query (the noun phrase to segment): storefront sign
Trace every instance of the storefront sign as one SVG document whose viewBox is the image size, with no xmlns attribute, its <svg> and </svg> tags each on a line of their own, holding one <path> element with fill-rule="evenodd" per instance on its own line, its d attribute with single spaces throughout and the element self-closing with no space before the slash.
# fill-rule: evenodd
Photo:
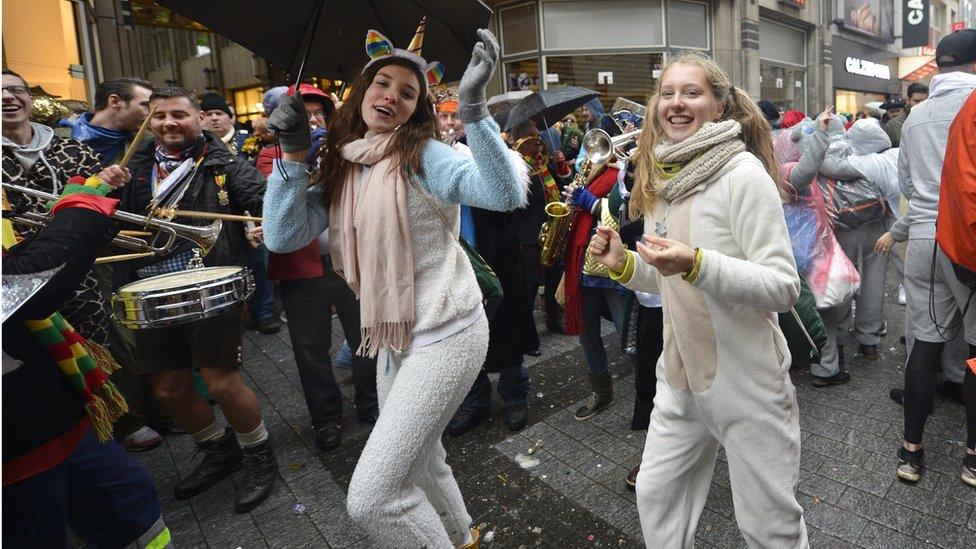
<svg viewBox="0 0 976 549">
<path fill-rule="evenodd" d="M 930 45 L 926 45 L 919 48 L 919 56 L 934 56 L 936 53 L 936 48 Z"/>
<path fill-rule="evenodd" d="M 961 30 L 964 30 L 966 27 L 966 23 L 963 21 L 959 22 L 953 22 L 951 25 L 951 31 L 954 32 Z"/>
<path fill-rule="evenodd" d="M 929 45 L 929 0 L 904 0 L 903 11 L 903 48 L 908 48 Z"/>
<path fill-rule="evenodd" d="M 852 57 L 847 57 L 845 63 L 846 70 L 850 73 L 884 80 L 891 80 L 890 66 Z"/>
</svg>

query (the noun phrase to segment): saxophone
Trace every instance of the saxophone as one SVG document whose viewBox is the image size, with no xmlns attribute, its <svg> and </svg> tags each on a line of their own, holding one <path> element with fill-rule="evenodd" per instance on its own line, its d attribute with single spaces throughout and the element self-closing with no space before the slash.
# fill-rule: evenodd
<svg viewBox="0 0 976 549">
<path fill-rule="evenodd" d="M 567 235 L 575 217 L 575 210 L 568 199 L 564 201 L 551 201 L 545 207 L 545 212 L 549 219 L 542 225 L 538 239 L 541 249 L 540 255 L 541 263 L 544 267 L 550 267 L 560 260 L 565 249 Z M 584 163 L 581 169 L 572 182 L 571 187 L 584 186 L 587 181 L 594 165 L 592 161 L 588 159 Z"/>
</svg>

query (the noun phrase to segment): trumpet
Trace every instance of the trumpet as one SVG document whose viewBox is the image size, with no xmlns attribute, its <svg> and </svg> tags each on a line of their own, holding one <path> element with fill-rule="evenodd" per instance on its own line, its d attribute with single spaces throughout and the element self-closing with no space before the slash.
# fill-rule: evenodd
<svg viewBox="0 0 976 549">
<path fill-rule="evenodd" d="M 583 144 L 585 159 L 583 166 L 571 184 L 570 188 L 587 185 L 592 172 L 600 167 L 616 155 L 620 158 L 626 158 L 626 153 L 622 147 L 636 140 L 642 130 L 637 130 L 616 136 L 611 138 L 607 132 L 601 129 L 590 130 L 584 137 Z M 575 211 L 567 198 L 566 202 L 556 201 L 548 203 L 545 208 L 548 219 L 542 226 L 538 239 L 541 248 L 540 259 L 543 266 L 548 267 L 558 262 L 563 254 L 568 233 L 575 217 Z"/>
<path fill-rule="evenodd" d="M 167 254 L 173 250 L 178 237 L 192 242 L 198 246 L 201 256 L 207 255 L 214 245 L 220 233 L 223 222 L 219 219 L 206 226 L 194 226 L 181 224 L 122 211 L 117 211 L 111 215 L 116 220 L 141 226 L 154 231 L 147 234 L 153 238 L 140 237 L 135 235 L 145 236 L 146 232 L 130 231 L 121 232 L 113 239 L 112 244 L 120 248 L 132 250 L 138 253 L 104 256 L 97 259 L 95 263 L 105 263 Z M 48 216 L 35 212 L 19 212 L 8 217 L 12 222 L 41 229 L 47 225 Z M 45 201 L 56 201 L 59 197 L 53 194 L 21 186 L 2 183 L 3 192 L 16 192 Z M 161 235 L 165 238 L 161 244 L 154 243 Z"/>
</svg>

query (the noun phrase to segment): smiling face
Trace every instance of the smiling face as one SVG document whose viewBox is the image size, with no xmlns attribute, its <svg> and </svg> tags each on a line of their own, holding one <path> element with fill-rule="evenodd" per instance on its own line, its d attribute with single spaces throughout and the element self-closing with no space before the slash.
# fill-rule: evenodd
<svg viewBox="0 0 976 549">
<path fill-rule="evenodd" d="M 392 64 L 380 68 L 365 92 L 360 111 L 362 118 L 369 130 L 379 133 L 387 133 L 406 123 L 417 109 L 418 99 L 422 89 L 415 71 L 402 66 Z"/>
<path fill-rule="evenodd" d="M 4 125 L 17 126 L 27 124 L 30 116 L 33 100 L 29 93 L 26 83 L 16 76 L 5 74 L 2 77 L 2 121 Z"/>
<path fill-rule="evenodd" d="M 718 101 L 703 69 L 696 65 L 679 63 L 668 68 L 662 76 L 659 101 L 657 107 L 658 122 L 668 138 L 675 143 L 683 141 L 697 132 L 705 122 L 711 122 L 720 119 L 725 109 L 725 101 Z"/>
<path fill-rule="evenodd" d="M 201 126 L 203 114 L 189 98 L 184 97 L 156 98 L 152 104 L 157 107 L 150 123 L 150 128 L 157 141 L 170 152 L 178 152 L 187 148 L 202 132 Z"/>
</svg>

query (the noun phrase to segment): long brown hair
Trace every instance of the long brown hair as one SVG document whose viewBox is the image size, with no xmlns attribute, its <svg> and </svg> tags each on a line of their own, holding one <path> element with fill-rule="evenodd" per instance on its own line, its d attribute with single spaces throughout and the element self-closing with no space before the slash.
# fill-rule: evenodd
<svg viewBox="0 0 976 549">
<path fill-rule="evenodd" d="M 702 69 L 717 101 L 726 103 L 724 113 L 719 120 L 735 119 L 742 125 L 742 139 L 747 150 L 761 161 L 767 172 L 779 188 L 781 176 L 773 151 L 771 127 L 754 101 L 742 90 L 734 87 L 721 67 L 712 59 L 698 52 L 685 52 L 668 61 L 662 71 L 662 78 L 658 80 L 656 87 L 647 105 L 647 116 L 640 138 L 637 152 L 633 160 L 636 164 L 636 181 L 630 201 L 631 216 L 637 218 L 651 209 L 654 199 L 654 189 L 658 183 L 654 148 L 667 137 L 658 119 L 657 112 L 663 75 L 672 66 L 680 64 L 697 66 Z"/>
<path fill-rule="evenodd" d="M 391 57 L 390 59 L 377 62 L 370 66 L 353 81 L 348 99 L 335 113 L 328 127 L 325 142 L 318 152 L 319 168 L 312 179 L 312 184 L 322 184 L 324 188 L 324 204 L 326 208 L 339 200 L 343 184 L 354 164 L 341 156 L 341 147 L 364 136 L 368 129 L 361 115 L 361 108 L 366 91 L 379 70 L 385 66 L 396 65 L 411 69 L 423 84 L 423 77 L 414 64 L 407 60 Z M 422 175 L 421 155 L 427 140 L 437 136 L 437 120 L 428 93 L 419 93 L 416 109 L 407 122 L 398 128 L 390 146 L 397 156 L 397 165 L 405 180 L 411 181 L 411 175 Z"/>
</svg>

